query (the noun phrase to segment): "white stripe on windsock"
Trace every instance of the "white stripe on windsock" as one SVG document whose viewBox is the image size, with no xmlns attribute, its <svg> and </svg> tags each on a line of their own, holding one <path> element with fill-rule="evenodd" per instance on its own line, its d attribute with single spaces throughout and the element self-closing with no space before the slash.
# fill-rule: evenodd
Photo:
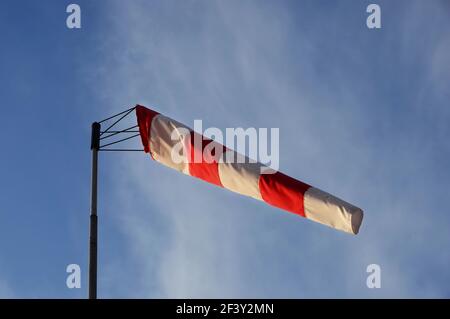
<svg viewBox="0 0 450 319">
<path fill-rule="evenodd" d="M 234 192 L 244 195 L 249 196 L 262 201 L 261 194 L 259 188 L 260 169 L 262 165 L 258 163 L 252 163 L 247 162 L 243 163 L 219 163 L 218 167 L 220 179 L 223 186 L 224 187 Z"/>
<path fill-rule="evenodd" d="M 172 155 L 175 146 L 180 143 L 185 143 L 185 139 L 189 137 L 190 129 L 182 124 L 178 122 L 160 114 L 157 114 L 152 120 L 150 128 L 150 151 L 153 159 L 167 166 L 185 174 L 189 175 L 188 159 L 185 152 L 176 153 L 182 158 L 184 154 L 185 158 L 175 161 Z"/>
<path fill-rule="evenodd" d="M 349 233 L 357 234 L 363 218 L 363 213 L 361 209 L 346 202 L 328 193 L 314 187 L 310 187 L 304 194 L 304 206 L 305 216 L 309 219 Z"/>
</svg>

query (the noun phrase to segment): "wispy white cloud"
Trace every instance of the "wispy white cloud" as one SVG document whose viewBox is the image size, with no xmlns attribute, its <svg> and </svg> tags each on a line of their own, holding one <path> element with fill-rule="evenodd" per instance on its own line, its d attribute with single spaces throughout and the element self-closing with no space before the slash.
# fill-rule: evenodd
<svg viewBox="0 0 450 319">
<path fill-rule="evenodd" d="M 354 43 L 355 38 L 361 40 L 368 36 L 365 30 L 351 29 L 352 37 L 341 37 L 337 41 L 327 34 L 335 25 L 326 25 L 333 13 L 325 9 L 321 24 L 303 14 L 302 18 L 312 23 L 309 30 L 298 29 L 296 13 L 274 2 L 260 3 L 230 1 L 204 2 L 116 2 L 109 9 L 108 32 L 100 43 L 100 51 L 109 52 L 95 70 L 90 70 L 101 104 L 114 106 L 101 109 L 102 113 L 111 114 L 126 105 L 140 102 L 188 124 L 200 117 L 209 125 L 221 127 L 239 126 L 281 127 L 281 170 L 359 204 L 367 211 L 359 237 L 350 237 L 258 203 L 181 175 L 152 162 L 149 158 L 133 154 L 108 163 L 108 181 L 113 185 L 106 190 L 115 200 L 108 209 L 127 244 L 120 252 L 128 261 L 112 258 L 104 279 L 110 295 L 152 297 L 369 297 L 442 296 L 444 289 L 435 283 L 443 276 L 427 277 L 428 266 L 441 271 L 450 260 L 449 253 L 433 254 L 441 243 L 449 243 L 445 223 L 449 219 L 439 214 L 434 218 L 428 214 L 429 194 L 417 189 L 416 180 L 432 181 L 423 170 L 433 163 L 432 155 L 419 153 L 428 138 L 417 134 L 414 141 L 398 133 L 394 121 L 385 116 L 391 112 L 395 118 L 400 114 L 378 105 L 389 101 L 388 91 L 373 81 L 371 73 L 389 60 L 377 57 L 374 66 L 367 66 L 372 57 Z M 447 38 L 430 43 L 430 64 L 433 87 L 442 92 L 447 88 L 440 83 L 448 77 Z M 384 288 L 380 291 L 369 291 L 365 286 L 365 268 L 370 262 L 382 265 Z M 420 51 L 420 45 L 405 41 L 401 46 Z M 432 265 L 418 265 L 420 258 L 432 258 Z M 403 18 L 412 22 L 417 13 L 411 11 Z M 133 276 L 136 280 L 127 284 L 117 279 L 129 279 Z M 417 28 L 425 24 L 419 19 Z"/>
<path fill-rule="evenodd" d="M 15 298 L 15 294 L 10 284 L 8 279 L 5 277 L 0 277 L 0 299 L 6 299 Z"/>
</svg>

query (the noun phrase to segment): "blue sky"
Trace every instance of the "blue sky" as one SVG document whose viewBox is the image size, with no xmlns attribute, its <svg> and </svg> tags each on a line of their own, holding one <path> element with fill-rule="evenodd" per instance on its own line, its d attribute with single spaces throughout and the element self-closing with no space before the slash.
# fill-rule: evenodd
<svg viewBox="0 0 450 319">
<path fill-rule="evenodd" d="M 73 31 L 65 27 L 67 1 L 3 1 L 0 12 L 0 92 L 4 135 L 0 163 L 0 297 L 53 297 L 74 298 L 86 296 L 90 165 L 90 123 L 141 102 L 192 127 L 194 119 L 202 119 L 205 127 L 280 127 L 280 170 L 364 208 L 365 218 L 359 236 L 350 236 L 180 174 L 151 161 L 144 154 L 101 154 L 99 201 L 99 297 L 281 297 L 298 298 L 321 297 L 450 297 L 448 268 L 450 261 L 450 213 L 447 202 L 450 197 L 449 99 L 450 95 L 450 5 L 445 1 L 377 1 L 382 11 L 382 29 L 370 30 L 365 26 L 367 1 L 75 1 L 82 9 L 82 29 Z M 65 286 L 67 264 L 78 263 L 82 270 L 82 289 L 69 289 Z M 373 263 L 381 266 L 382 288 L 366 288 L 366 266 Z"/>
</svg>

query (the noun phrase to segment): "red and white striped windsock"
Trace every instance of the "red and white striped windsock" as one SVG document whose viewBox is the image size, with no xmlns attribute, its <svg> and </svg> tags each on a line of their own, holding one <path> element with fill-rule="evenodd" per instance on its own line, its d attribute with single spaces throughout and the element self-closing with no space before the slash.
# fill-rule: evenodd
<svg viewBox="0 0 450 319">
<path fill-rule="evenodd" d="M 137 104 L 136 111 L 140 134 L 145 152 L 149 153 L 153 159 L 184 174 L 196 177 L 208 182 L 240 194 L 252 197 L 274 206 L 339 230 L 354 234 L 358 233 L 363 217 L 363 211 L 359 208 L 348 203 L 332 195 L 277 171 L 273 173 L 262 173 L 265 166 L 259 163 L 228 161 L 222 161 L 226 152 L 235 152 L 212 140 L 207 138 L 178 122 L 159 113 Z M 211 152 L 204 152 L 207 148 L 216 150 Z"/>
</svg>

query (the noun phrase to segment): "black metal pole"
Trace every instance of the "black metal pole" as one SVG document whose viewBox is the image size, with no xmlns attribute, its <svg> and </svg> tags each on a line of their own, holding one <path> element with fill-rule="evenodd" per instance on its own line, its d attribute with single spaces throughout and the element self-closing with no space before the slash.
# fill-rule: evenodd
<svg viewBox="0 0 450 319">
<path fill-rule="evenodd" d="M 91 196 L 90 224 L 89 245 L 89 299 L 97 299 L 97 228 L 97 186 L 98 164 L 98 153 L 100 145 L 100 135 L 101 125 L 97 122 L 92 123 L 91 144 L 92 157 Z"/>
</svg>

